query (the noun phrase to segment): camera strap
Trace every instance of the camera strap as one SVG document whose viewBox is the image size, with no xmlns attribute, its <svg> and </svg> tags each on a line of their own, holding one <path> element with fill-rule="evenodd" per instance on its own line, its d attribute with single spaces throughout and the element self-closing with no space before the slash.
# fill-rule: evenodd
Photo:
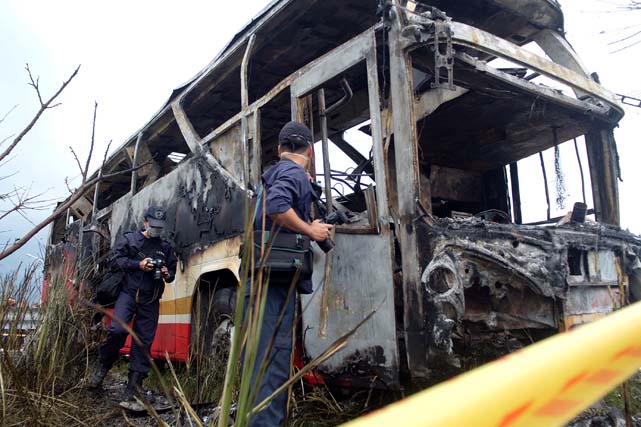
<svg viewBox="0 0 641 427">
<path fill-rule="evenodd" d="M 259 188 L 257 198 L 253 216 L 252 219 L 252 224 L 253 224 L 256 218 L 258 211 L 259 203 L 261 203 L 263 193 L 264 189 L 264 184 L 261 184 Z"/>
</svg>

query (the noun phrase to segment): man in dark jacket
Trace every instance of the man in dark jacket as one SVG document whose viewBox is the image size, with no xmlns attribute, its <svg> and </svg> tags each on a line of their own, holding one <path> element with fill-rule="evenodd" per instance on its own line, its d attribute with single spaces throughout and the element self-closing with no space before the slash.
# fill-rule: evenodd
<svg viewBox="0 0 641 427">
<path fill-rule="evenodd" d="M 263 215 L 263 204 L 259 202 L 253 230 L 262 230 L 264 215 L 265 221 L 265 230 L 271 230 L 274 222 L 279 229 L 279 233 L 297 233 L 306 235 L 316 241 L 325 241 L 330 235 L 332 226 L 318 221 L 311 221 L 311 205 L 318 197 L 313 188 L 306 170 L 313 155 L 313 141 L 311 132 L 305 125 L 295 122 L 289 122 L 280 130 L 278 152 L 281 160 L 262 176 L 265 211 Z M 269 396 L 289 378 L 292 346 L 292 332 L 295 314 L 295 293 L 288 299 L 288 292 L 295 273 L 278 275 L 271 273 L 268 287 L 255 370 L 251 381 L 255 384 L 260 362 L 263 360 L 273 336 L 274 343 L 269 356 L 269 364 L 260 385 L 255 405 Z M 250 421 L 250 427 L 274 427 L 282 425 L 285 417 L 287 398 L 287 393 L 281 393 L 271 401 L 267 408 L 253 416 Z M 312 292 L 311 276 L 301 277 L 296 285 L 299 293 L 308 294 Z M 276 329 L 281 310 L 284 314 L 280 327 Z"/>
<path fill-rule="evenodd" d="M 112 261 L 114 268 L 119 268 L 125 273 L 124 284 L 114 308 L 114 318 L 109 329 L 107 338 L 100 348 L 100 369 L 91 380 L 90 387 L 96 388 L 100 387 L 106 375 L 118 357 L 120 350 L 125 343 L 128 333 L 124 327 L 134 319 L 132 329 L 142 346 L 133 338 L 130 355 L 129 374 L 124 400 L 130 400 L 135 392 L 140 392 L 143 380 L 150 368 L 150 348 L 155 336 L 159 318 L 159 300 L 164 292 L 165 282 L 172 282 L 175 277 L 177 260 L 171 245 L 161 238 L 166 223 L 166 213 L 163 208 L 152 206 L 146 211 L 143 230 L 125 233 L 116 243 L 113 250 Z"/>
</svg>

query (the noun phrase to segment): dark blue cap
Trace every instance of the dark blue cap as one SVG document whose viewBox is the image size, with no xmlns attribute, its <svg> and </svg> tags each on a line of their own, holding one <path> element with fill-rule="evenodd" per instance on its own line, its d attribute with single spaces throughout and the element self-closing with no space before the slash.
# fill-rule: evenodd
<svg viewBox="0 0 641 427">
<path fill-rule="evenodd" d="M 313 138 L 311 132 L 307 126 L 301 123 L 292 121 L 284 125 L 279 134 L 279 144 L 289 146 L 295 149 L 304 148 L 311 144 Z"/>
<path fill-rule="evenodd" d="M 156 206 L 151 206 L 146 210 L 145 218 L 148 222 L 150 226 L 155 227 L 165 227 L 166 221 L 166 212 L 163 208 Z"/>
</svg>

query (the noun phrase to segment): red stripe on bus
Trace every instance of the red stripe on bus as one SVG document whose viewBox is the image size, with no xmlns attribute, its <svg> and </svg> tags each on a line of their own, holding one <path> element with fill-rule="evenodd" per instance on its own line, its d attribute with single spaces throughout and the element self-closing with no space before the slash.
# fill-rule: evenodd
<svg viewBox="0 0 641 427">
<path fill-rule="evenodd" d="M 155 338 L 152 344 L 151 351 L 152 358 L 164 360 L 166 351 L 168 353 L 171 360 L 183 362 L 187 361 L 190 337 L 190 324 L 186 323 L 160 323 L 158 327 Z M 120 352 L 122 354 L 129 354 L 131 347 L 131 337 L 129 336 Z"/>
</svg>

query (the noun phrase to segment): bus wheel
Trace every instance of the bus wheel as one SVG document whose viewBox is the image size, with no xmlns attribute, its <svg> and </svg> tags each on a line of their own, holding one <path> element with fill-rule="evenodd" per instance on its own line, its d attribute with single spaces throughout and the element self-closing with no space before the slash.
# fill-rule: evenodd
<svg viewBox="0 0 641 427">
<path fill-rule="evenodd" d="M 235 298 L 236 292 L 234 288 L 223 288 L 215 290 L 204 288 L 197 292 L 192 306 L 190 350 L 190 361 L 200 364 L 205 359 L 214 358 L 225 363 L 228 355 L 233 329 L 233 316 L 235 309 Z"/>
</svg>

